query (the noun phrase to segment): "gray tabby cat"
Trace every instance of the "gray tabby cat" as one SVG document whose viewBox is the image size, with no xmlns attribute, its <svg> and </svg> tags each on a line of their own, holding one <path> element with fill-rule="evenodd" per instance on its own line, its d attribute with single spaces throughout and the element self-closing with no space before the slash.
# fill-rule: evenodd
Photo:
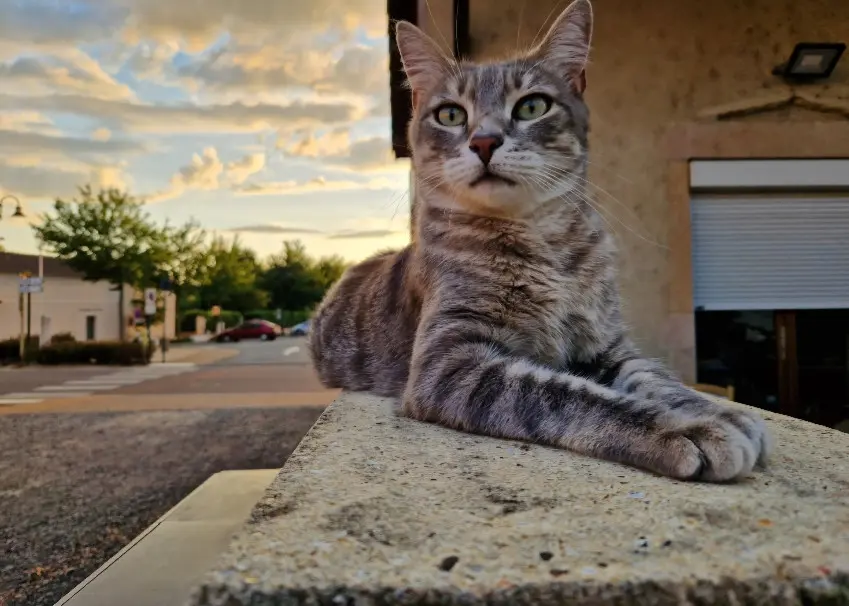
<svg viewBox="0 0 849 606">
<path fill-rule="evenodd" d="M 726 407 L 685 387 L 663 366 L 641 356 L 625 334 L 616 282 L 613 244 L 587 199 L 588 111 L 583 99 L 584 75 L 592 30 L 592 9 L 588 0 L 576 0 L 557 20 L 542 43 L 524 55 L 502 62 L 481 64 L 452 62 L 421 30 L 404 21 L 397 24 L 397 40 L 415 103 L 409 131 L 416 181 L 413 243 L 401 251 L 381 253 L 350 269 L 327 295 L 313 320 L 310 348 L 320 380 L 329 387 L 400 397 L 402 413 L 414 418 L 478 434 L 537 442 L 635 466 L 680 479 L 723 481 L 741 477 L 766 460 L 770 442 L 763 421 L 754 414 Z"/>
</svg>

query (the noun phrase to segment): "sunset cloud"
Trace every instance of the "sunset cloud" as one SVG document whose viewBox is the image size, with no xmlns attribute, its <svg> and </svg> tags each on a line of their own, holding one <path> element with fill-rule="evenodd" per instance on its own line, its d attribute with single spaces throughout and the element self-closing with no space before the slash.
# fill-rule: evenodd
<svg viewBox="0 0 849 606">
<path fill-rule="evenodd" d="M 252 132 L 265 128 L 277 128 L 284 125 L 289 128 L 310 125 L 348 122 L 360 117 L 361 112 L 355 105 L 340 103 L 312 103 L 296 102 L 286 105 L 234 103 L 226 104 L 199 105 L 190 103 L 172 104 L 149 104 L 97 99 L 76 95 L 54 95 L 42 97 L 21 97 L 0 93 L 0 109 L 49 111 L 73 114 L 101 120 L 136 132 L 165 133 L 183 132 L 187 133 L 206 132 Z"/>
<path fill-rule="evenodd" d="M 300 235 L 324 253 L 338 246 L 347 255 L 365 255 L 378 241 L 402 242 L 404 232 L 388 229 L 381 213 L 394 214 L 407 186 L 407 162 L 396 162 L 390 152 L 387 21 L 385 0 L 318 0 L 292 3 L 279 0 L 204 0 L 201 4 L 159 0 L 75 0 L 71 3 L 42 0 L 0 1 L 0 189 L 32 204 L 75 195 L 77 186 L 118 187 L 151 203 L 150 212 L 159 220 L 181 221 L 197 215 L 211 228 L 242 233 L 260 248 L 287 235 Z M 323 204 L 304 207 L 301 194 L 317 194 Z M 238 206 L 240 227 L 223 228 L 232 224 L 234 202 Z M 286 219 L 269 223 L 270 208 Z M 6 248 L 22 246 L 7 238 Z"/>
</svg>

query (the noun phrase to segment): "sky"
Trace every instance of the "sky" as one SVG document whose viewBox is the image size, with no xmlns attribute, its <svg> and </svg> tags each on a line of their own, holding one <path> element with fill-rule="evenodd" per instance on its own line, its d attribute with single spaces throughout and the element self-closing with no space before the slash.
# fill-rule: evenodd
<svg viewBox="0 0 849 606">
<path fill-rule="evenodd" d="M 228 237 L 236 236 L 263 256 L 281 250 L 283 240 L 300 238 L 313 255 L 339 254 L 352 261 L 376 251 L 408 243 L 408 162 L 395 160 L 391 152 L 386 0 L 0 0 L 0 196 L 11 194 L 22 200 L 27 221 L 10 221 L 15 203 L 4 203 L 0 232 L 6 250 L 30 253 L 38 251 L 30 226 L 59 199 L 71 199 L 79 185 L 121 188 L 146 201 L 146 209 L 157 222 L 181 223 L 194 217 L 207 229 Z"/>
</svg>

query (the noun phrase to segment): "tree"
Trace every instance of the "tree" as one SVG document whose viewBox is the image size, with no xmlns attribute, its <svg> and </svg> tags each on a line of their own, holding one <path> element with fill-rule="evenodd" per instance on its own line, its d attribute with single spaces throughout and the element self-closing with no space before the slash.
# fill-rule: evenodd
<svg viewBox="0 0 849 606">
<path fill-rule="evenodd" d="M 143 202 L 116 188 L 100 190 L 96 195 L 88 185 L 79 189 L 79 195 L 68 202 L 57 198 L 53 214 L 42 214 L 42 224 L 33 227 L 36 237 L 44 246 L 90 281 L 108 281 L 119 293 L 120 337 L 124 339 L 124 284 L 139 288 L 156 285 L 163 273 L 175 268 L 177 250 L 182 252 L 197 241 L 174 243 L 175 235 L 185 235 L 194 230 L 194 223 L 182 228 L 158 227 L 143 209 Z"/>
<path fill-rule="evenodd" d="M 213 239 L 205 254 L 209 258 L 214 259 L 214 264 L 206 269 L 205 278 L 197 287 L 195 293 L 197 307 L 207 309 L 217 304 L 225 309 L 242 312 L 265 308 L 268 302 L 268 295 L 259 285 L 262 268 L 254 251 L 241 245 L 237 237 L 228 243 L 223 237 L 218 236 Z"/>
<path fill-rule="evenodd" d="M 310 308 L 317 304 L 331 285 L 340 278 L 347 265 L 341 257 L 335 255 L 316 260 L 309 256 L 303 244 L 297 240 L 284 242 L 283 252 L 270 257 L 263 275 L 261 283 L 270 296 L 272 307 L 289 310 L 302 310 Z"/>
</svg>

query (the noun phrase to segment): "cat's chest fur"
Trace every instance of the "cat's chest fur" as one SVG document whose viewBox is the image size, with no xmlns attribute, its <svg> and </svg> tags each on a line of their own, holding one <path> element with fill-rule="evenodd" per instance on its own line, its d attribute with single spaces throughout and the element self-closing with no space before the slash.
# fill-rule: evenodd
<svg viewBox="0 0 849 606">
<path fill-rule="evenodd" d="M 558 240 L 551 242 L 539 237 L 529 237 L 523 234 L 521 240 L 501 242 L 501 246 L 493 246 L 485 262 L 489 280 L 483 280 L 473 289 L 478 298 L 475 305 L 493 317 L 493 336 L 517 355 L 525 356 L 551 367 L 564 368 L 571 362 L 591 359 L 609 339 L 609 289 L 605 287 L 608 259 L 599 257 L 603 252 L 584 242 L 579 246 Z"/>
</svg>

